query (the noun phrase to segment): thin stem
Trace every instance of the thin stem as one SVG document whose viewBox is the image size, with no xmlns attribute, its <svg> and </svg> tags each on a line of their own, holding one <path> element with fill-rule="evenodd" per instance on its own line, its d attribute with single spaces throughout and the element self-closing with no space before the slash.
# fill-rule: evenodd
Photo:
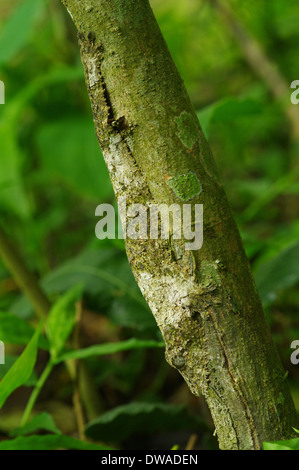
<svg viewBox="0 0 299 470">
<path fill-rule="evenodd" d="M 198 438 L 199 437 L 195 434 L 192 434 L 189 439 L 186 446 L 185 450 L 194 450 L 195 445 Z"/>
<path fill-rule="evenodd" d="M 84 427 L 85 427 L 84 414 L 80 393 L 79 386 L 79 376 L 78 371 L 81 363 L 77 360 L 73 360 L 74 370 L 74 375 L 73 379 L 74 385 L 73 402 L 79 437 L 81 440 L 85 440 Z M 76 321 L 74 330 L 73 341 L 73 346 L 75 350 L 80 348 L 80 324 L 82 316 L 82 301 L 78 301 L 76 305 Z"/>
<path fill-rule="evenodd" d="M 35 276 L 28 269 L 19 253 L 17 252 L 16 247 L 12 245 L 7 235 L 0 225 L 0 256 L 7 268 L 11 273 L 22 291 L 23 291 L 30 301 L 39 317 L 45 318 L 51 306 L 50 302 L 43 291 L 41 289 Z"/>
<path fill-rule="evenodd" d="M 52 370 L 54 365 L 51 361 L 49 361 L 46 366 L 37 383 L 28 401 L 24 412 L 22 418 L 21 423 L 21 427 L 25 426 L 30 416 L 40 392 L 44 385 Z"/>
</svg>

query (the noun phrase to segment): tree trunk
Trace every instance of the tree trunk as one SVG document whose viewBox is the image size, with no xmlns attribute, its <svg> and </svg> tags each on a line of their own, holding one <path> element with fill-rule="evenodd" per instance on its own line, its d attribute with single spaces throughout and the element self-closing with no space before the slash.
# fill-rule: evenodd
<svg viewBox="0 0 299 470">
<path fill-rule="evenodd" d="M 77 27 L 83 64 L 94 117 L 96 132 L 111 178 L 117 200 L 126 196 L 127 205 L 141 203 L 145 205 L 160 204 L 203 204 L 204 236 L 202 248 L 196 251 L 185 250 L 181 240 L 126 239 L 126 248 L 130 264 L 138 284 L 153 313 L 165 340 L 167 361 L 181 373 L 193 393 L 198 396 L 203 394 L 211 411 L 221 449 L 262 449 L 262 441 L 289 438 L 293 435 L 292 427 L 297 424 L 296 414 L 279 357 L 275 348 L 251 274 L 249 265 L 223 188 L 219 181 L 214 161 L 181 78 L 174 64 L 147 0 L 63 0 Z"/>
</svg>

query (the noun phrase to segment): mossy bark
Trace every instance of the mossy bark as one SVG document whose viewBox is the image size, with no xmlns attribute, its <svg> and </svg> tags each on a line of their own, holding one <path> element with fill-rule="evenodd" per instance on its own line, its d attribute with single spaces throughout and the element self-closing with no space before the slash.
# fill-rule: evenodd
<svg viewBox="0 0 299 470">
<path fill-rule="evenodd" d="M 94 117 L 96 132 L 114 187 L 116 198 L 127 197 L 127 203 L 158 204 L 204 204 L 204 239 L 202 248 L 197 251 L 185 251 L 182 240 L 127 240 L 126 245 L 129 261 L 138 284 L 154 315 L 166 342 L 166 360 L 178 369 L 195 395 L 203 394 L 211 411 L 221 449 L 262 449 L 262 441 L 289 438 L 293 435 L 292 427 L 297 424 L 296 414 L 283 369 L 271 336 L 227 198 L 218 177 L 213 158 L 181 78 L 174 64 L 147 0 L 63 0 L 77 27 L 83 64 Z"/>
</svg>

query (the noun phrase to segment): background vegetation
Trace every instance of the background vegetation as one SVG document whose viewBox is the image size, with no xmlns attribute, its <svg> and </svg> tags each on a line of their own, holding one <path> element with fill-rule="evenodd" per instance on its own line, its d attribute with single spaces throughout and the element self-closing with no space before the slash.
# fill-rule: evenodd
<svg viewBox="0 0 299 470">
<path fill-rule="evenodd" d="M 107 171 L 96 140 L 75 31 L 70 18 L 58 0 L 0 0 L 0 79 L 6 84 L 6 104 L 0 107 L 0 223 L 16 250 L 20 252 L 28 269 L 37 276 L 52 306 L 46 324 L 41 325 L 30 303 L 5 265 L 0 261 L 0 338 L 6 345 L 6 364 L 0 368 L 0 407 L 0 448 L 90 448 L 96 445 L 124 449 L 169 449 L 176 445 L 180 448 L 214 449 L 217 445 L 209 413 L 203 401 L 191 395 L 181 377 L 165 363 L 161 336 L 131 274 L 122 240 L 98 241 L 95 236 L 95 207 L 104 202 L 115 203 Z M 291 341 L 299 339 L 298 290 L 299 271 L 298 168 L 299 138 L 287 113 L 291 95 L 278 99 L 270 85 L 248 61 L 240 42 L 216 4 L 207 0 L 151 0 L 152 6 L 175 61 L 181 73 L 210 144 L 237 221 L 274 337 L 286 370 L 296 406 L 299 410 L 299 368 L 290 363 Z M 256 39 L 268 58 L 276 65 L 287 90 L 293 80 L 299 79 L 298 61 L 299 39 L 299 3 L 294 0 L 254 0 L 250 2 L 229 0 L 236 20 Z"/>
</svg>

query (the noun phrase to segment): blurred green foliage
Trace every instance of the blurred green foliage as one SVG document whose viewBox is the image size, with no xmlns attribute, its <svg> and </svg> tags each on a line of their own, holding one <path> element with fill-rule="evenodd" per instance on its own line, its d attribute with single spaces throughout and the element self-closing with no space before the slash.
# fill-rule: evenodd
<svg viewBox="0 0 299 470">
<path fill-rule="evenodd" d="M 0 7 L 0 78 L 6 85 L 6 104 L 0 107 L 0 201 L 1 223 L 25 259 L 27 265 L 41 280 L 41 285 L 53 303 L 80 282 L 83 287 L 83 303 L 81 348 L 135 338 L 128 352 L 121 348 L 102 358 L 86 354 L 84 362 L 98 388 L 102 414 L 97 421 L 99 439 L 105 439 L 104 422 L 109 424 L 108 440 L 124 446 L 172 446 L 178 442 L 183 445 L 193 430 L 200 434 L 199 447 L 208 449 L 215 445 L 208 428 L 211 424 L 204 404 L 199 400 L 195 402 L 178 375 L 166 365 L 160 348 L 148 350 L 150 344 L 160 344 L 161 336 L 130 272 L 122 241 L 114 240 L 97 241 L 95 235 L 95 207 L 102 202 L 115 203 L 112 188 L 95 135 L 74 26 L 58 0 L 2 0 Z M 279 351 L 289 375 L 296 404 L 299 410 L 299 369 L 289 362 L 291 340 L 299 338 L 298 308 L 299 304 L 298 285 L 299 276 L 298 165 L 299 143 L 293 139 L 282 104 L 275 101 L 266 85 L 250 68 L 236 39 L 209 1 L 199 0 L 152 0 L 151 4 L 174 59 L 181 73 L 217 162 L 220 174 L 234 212 Z M 250 2 L 229 0 L 236 16 L 258 41 L 281 72 L 287 84 L 299 78 L 297 55 L 299 48 L 299 3 L 294 0 L 254 0 Z M 11 344 L 7 356 L 12 368 L 18 368 L 22 357 L 12 344 L 26 345 L 36 326 L 31 305 L 21 294 L 0 260 L 0 312 L 0 329 L 0 339 Z M 71 404 L 71 389 L 62 364 L 54 370 L 54 376 L 39 398 L 46 405 L 54 396 L 61 415 Z M 80 442 L 56 434 L 33 438 L 17 437 L 15 448 L 55 448 L 65 438 L 64 447 L 80 448 Z M 152 409 L 152 428 L 142 430 L 147 437 L 141 444 L 132 426 L 126 436 L 117 434 L 119 423 L 129 411 L 139 424 L 138 417 L 147 415 Z M 17 408 L 24 408 L 26 401 L 23 396 L 14 394 L 2 411 L 2 417 L 11 417 L 11 424 L 0 427 L 3 437 L 20 425 Z M 39 429 L 54 429 L 47 415 L 30 424 L 28 434 Z M 207 426 L 191 423 L 188 414 L 181 409 L 182 402 L 196 416 L 206 421 Z M 23 371 L 22 383 L 35 385 L 29 363 Z M 153 440 L 161 418 L 168 432 L 160 435 L 160 444 Z M 179 434 L 169 433 L 173 417 L 181 424 Z M 38 373 L 47 361 L 40 351 Z M 42 334 L 39 345 L 47 349 L 48 341 Z M 5 441 L 0 445 L 0 449 L 15 447 Z M 72 316 L 67 333 L 76 327 Z M 131 402 L 137 402 L 128 409 L 121 407 Z M 59 346 L 59 352 L 67 340 L 65 336 Z M 11 328 L 13 316 L 15 329 Z"/>
</svg>

